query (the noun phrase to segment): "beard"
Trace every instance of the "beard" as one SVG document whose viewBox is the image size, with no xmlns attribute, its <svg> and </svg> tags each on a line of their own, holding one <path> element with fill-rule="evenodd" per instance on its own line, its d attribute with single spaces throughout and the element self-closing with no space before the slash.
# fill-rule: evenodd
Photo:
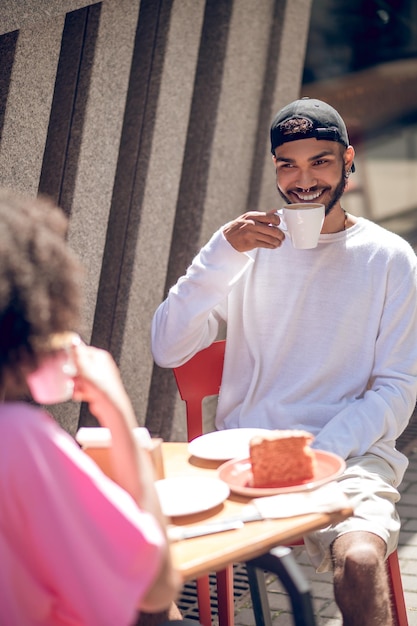
<svg viewBox="0 0 417 626">
<path fill-rule="evenodd" d="M 331 192 L 330 198 L 325 206 L 325 216 L 327 216 L 342 196 L 345 190 L 347 183 L 347 178 L 345 174 L 344 170 L 342 170 L 341 178 L 335 188 Z M 292 204 L 293 202 L 282 192 L 277 183 L 277 189 L 279 194 L 285 202 L 287 204 Z M 321 202 L 320 198 L 317 199 L 312 202 Z M 310 191 L 315 191 L 312 187 Z"/>
</svg>

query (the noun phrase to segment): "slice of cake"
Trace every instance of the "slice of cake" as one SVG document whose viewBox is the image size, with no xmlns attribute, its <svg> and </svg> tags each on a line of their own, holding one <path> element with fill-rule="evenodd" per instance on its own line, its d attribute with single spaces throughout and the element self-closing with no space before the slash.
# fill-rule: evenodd
<svg viewBox="0 0 417 626">
<path fill-rule="evenodd" d="M 250 458 L 252 467 L 253 479 L 251 487 L 268 488 L 295 485 L 311 480 L 314 476 L 315 457 L 310 445 L 314 438 L 310 433 L 302 430 L 274 430 L 264 435 L 253 437 L 250 442 Z"/>
</svg>

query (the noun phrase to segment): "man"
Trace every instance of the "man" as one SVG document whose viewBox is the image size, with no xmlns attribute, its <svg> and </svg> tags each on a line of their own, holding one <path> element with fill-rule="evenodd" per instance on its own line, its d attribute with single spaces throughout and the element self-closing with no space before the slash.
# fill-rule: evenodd
<svg viewBox="0 0 417 626">
<path fill-rule="evenodd" d="M 392 621 L 384 559 L 396 548 L 400 524 L 394 505 L 400 497 L 397 490 L 408 461 L 395 448 L 395 441 L 407 425 L 416 402 L 417 380 L 417 302 L 416 255 L 402 238 L 368 221 L 345 213 L 341 202 L 349 174 L 354 170 L 354 153 L 342 118 L 331 106 L 318 100 L 302 99 L 289 104 L 276 115 L 271 128 L 271 147 L 278 191 L 286 203 L 312 202 L 325 204 L 325 217 L 317 248 L 296 250 L 280 228 L 280 217 L 274 212 L 248 212 L 222 227 L 203 248 L 155 313 L 152 331 L 153 352 L 156 363 L 167 368 L 179 365 L 216 339 L 220 321 L 227 321 L 227 338 L 223 380 L 216 417 L 217 429 L 256 426 L 274 429 L 298 428 L 308 430 L 315 436 L 314 447 L 336 453 L 347 460 L 347 469 L 340 481 L 347 495 L 362 497 L 351 519 L 304 538 L 311 559 L 320 572 L 333 568 L 335 596 L 346 626 L 390 625 Z"/>
</svg>

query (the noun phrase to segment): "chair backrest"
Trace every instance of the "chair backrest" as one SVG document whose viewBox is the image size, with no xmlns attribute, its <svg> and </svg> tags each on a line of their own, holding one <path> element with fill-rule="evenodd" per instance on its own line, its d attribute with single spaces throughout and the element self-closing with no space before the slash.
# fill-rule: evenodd
<svg viewBox="0 0 417 626">
<path fill-rule="evenodd" d="M 187 429 L 187 436 L 189 441 L 202 434 L 203 434 L 203 412 L 202 403 L 204 398 L 208 396 L 218 395 L 222 378 L 225 347 L 225 340 L 219 340 L 214 342 L 208 347 L 195 354 L 191 359 L 181 366 L 172 369 L 173 371 L 181 398 L 185 401 L 186 405 Z"/>
</svg>

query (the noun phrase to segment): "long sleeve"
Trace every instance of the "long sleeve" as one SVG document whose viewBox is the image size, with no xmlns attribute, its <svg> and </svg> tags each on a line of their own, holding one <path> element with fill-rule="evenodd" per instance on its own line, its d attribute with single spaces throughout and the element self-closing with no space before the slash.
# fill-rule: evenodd
<svg viewBox="0 0 417 626">
<path fill-rule="evenodd" d="M 251 256 L 235 251 L 219 230 L 194 259 L 187 271 L 170 290 L 166 299 L 156 310 L 152 323 L 152 351 L 156 363 L 163 367 L 175 367 L 185 362 L 198 351 L 212 343 L 216 338 L 220 320 L 226 316 L 222 310 L 226 305 L 227 297 L 234 285 L 252 262 Z"/>
<path fill-rule="evenodd" d="M 396 440 L 406 427 L 410 416 L 415 406 L 417 389 L 417 278 L 414 260 L 411 256 L 412 265 L 407 258 L 400 262 L 388 278 L 386 296 L 375 345 L 375 354 L 371 377 L 362 397 L 350 399 L 346 407 L 329 420 L 318 434 L 315 443 L 316 447 L 333 451 L 345 458 L 361 455 L 369 450 L 386 455 L 386 442 L 393 446 Z"/>
</svg>

